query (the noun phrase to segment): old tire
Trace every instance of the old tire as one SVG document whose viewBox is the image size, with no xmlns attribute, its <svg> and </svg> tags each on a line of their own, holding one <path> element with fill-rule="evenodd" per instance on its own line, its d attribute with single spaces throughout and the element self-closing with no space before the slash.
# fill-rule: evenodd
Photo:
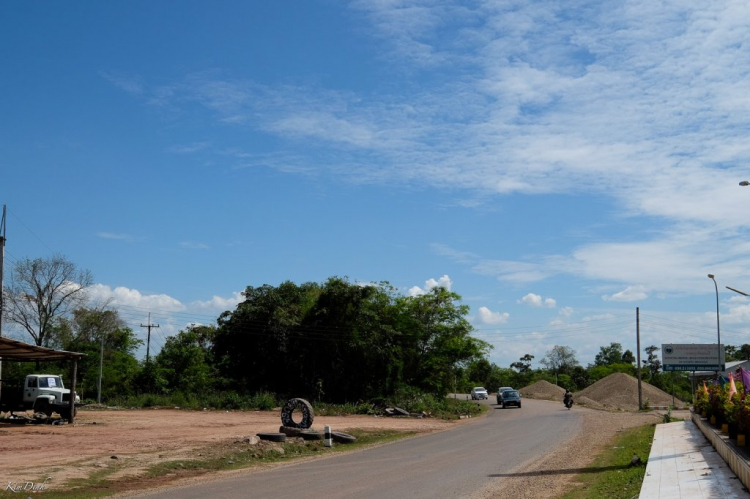
<svg viewBox="0 0 750 499">
<path fill-rule="evenodd" d="M 282 433 L 290 437 L 294 437 L 299 436 L 299 435 L 303 430 L 299 428 L 290 427 L 286 426 L 280 426 L 279 431 L 279 433 Z"/>
<path fill-rule="evenodd" d="M 286 442 L 287 435 L 283 433 L 257 433 L 258 439 L 265 440 L 275 442 Z"/>
<path fill-rule="evenodd" d="M 301 431 L 298 435 L 304 439 L 302 440 L 323 440 L 324 438 L 324 434 L 320 432 L 316 431 Z"/>
<path fill-rule="evenodd" d="M 283 426 L 287 427 L 307 429 L 311 427 L 313 423 L 314 417 L 313 409 L 311 405 L 307 400 L 299 398 L 295 398 L 288 400 L 282 409 L 281 418 Z M 293 413 L 298 410 L 302 415 L 302 420 L 298 423 L 293 420 Z"/>
<path fill-rule="evenodd" d="M 49 404 L 49 401 L 45 399 L 35 401 L 34 408 L 34 413 L 42 413 L 49 417 L 51 416 L 52 412 L 51 408 Z"/>
<path fill-rule="evenodd" d="M 356 437 L 342 432 L 332 432 L 331 435 L 333 441 L 339 443 L 352 443 L 356 441 Z"/>
</svg>

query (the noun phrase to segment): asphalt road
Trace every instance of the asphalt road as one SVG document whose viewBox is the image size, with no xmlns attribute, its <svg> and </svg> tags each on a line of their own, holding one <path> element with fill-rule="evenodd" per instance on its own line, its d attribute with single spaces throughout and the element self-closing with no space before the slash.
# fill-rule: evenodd
<svg viewBox="0 0 750 499">
<path fill-rule="evenodd" d="M 180 499 L 215 497 L 228 498 L 340 498 L 381 499 L 385 497 L 410 498 L 457 498 L 468 495 L 509 474 L 523 464 L 542 456 L 579 429 L 580 417 L 578 411 L 569 411 L 560 403 L 524 399 L 522 408 L 499 409 L 492 396 L 486 403 L 491 407 L 489 415 L 452 429 L 361 451 L 235 476 L 186 487 L 139 496 Z"/>
</svg>

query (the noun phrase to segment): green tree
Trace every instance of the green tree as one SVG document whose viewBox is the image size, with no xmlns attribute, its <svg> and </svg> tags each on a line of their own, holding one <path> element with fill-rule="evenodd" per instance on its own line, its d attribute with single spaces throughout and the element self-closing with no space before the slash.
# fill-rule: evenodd
<svg viewBox="0 0 750 499">
<path fill-rule="evenodd" d="M 575 357 L 575 350 L 574 350 L 567 346 L 563 346 L 555 345 L 552 349 L 547 352 L 541 362 L 546 367 L 555 375 L 556 382 L 557 384 L 557 377 L 561 374 L 569 375 L 572 371 L 574 367 L 578 365 L 578 362 Z"/>
<path fill-rule="evenodd" d="M 395 327 L 402 335 L 404 369 L 403 382 L 429 392 L 444 395 L 450 390 L 452 373 L 455 366 L 483 358 L 491 348 L 489 344 L 471 336 L 472 326 L 465 318 L 469 311 L 468 307 L 459 303 L 460 296 L 441 287 L 435 287 L 427 293 L 412 297 L 401 297 L 396 300 L 398 322 Z"/>
<path fill-rule="evenodd" d="M 741 356 L 740 350 L 738 347 L 730 345 L 725 345 L 724 347 L 725 353 L 725 357 L 727 362 L 733 361 L 740 360 L 740 354 Z"/>
<path fill-rule="evenodd" d="M 626 350 L 623 354 L 621 359 L 621 363 L 633 365 L 636 361 L 636 358 L 631 350 Z"/>
<path fill-rule="evenodd" d="M 622 346 L 620 343 L 613 342 L 608 346 L 604 346 L 600 347 L 600 351 L 595 358 L 595 365 L 599 366 L 615 364 L 622 362 L 623 355 Z"/>
<path fill-rule="evenodd" d="M 212 387 L 216 374 L 214 367 L 212 349 L 216 328 L 211 326 L 192 326 L 174 336 L 169 337 L 154 361 L 161 368 L 160 372 L 166 383 L 166 389 L 173 391 L 180 391 L 186 393 L 200 393 Z"/>
<path fill-rule="evenodd" d="M 645 348 L 644 350 L 647 354 L 647 359 L 642 361 L 644 367 L 649 374 L 650 381 L 654 381 L 661 368 L 661 362 L 658 357 L 656 352 L 661 349 L 653 345 L 650 346 Z"/>
<path fill-rule="evenodd" d="M 70 316 L 58 319 L 48 335 L 48 340 L 57 348 L 87 354 L 79 361 L 78 372 L 78 391 L 82 396 L 90 399 L 97 398 L 100 372 L 101 368 L 101 396 L 102 400 L 126 396 L 133 393 L 133 387 L 140 368 L 134 355 L 143 342 L 137 338 L 132 330 L 126 326 L 116 310 L 110 310 L 82 307 L 74 310 Z"/>
<path fill-rule="evenodd" d="M 516 369 L 520 373 L 527 373 L 531 371 L 531 364 L 534 356 L 527 353 L 516 362 L 511 363 L 510 367 Z"/>
</svg>

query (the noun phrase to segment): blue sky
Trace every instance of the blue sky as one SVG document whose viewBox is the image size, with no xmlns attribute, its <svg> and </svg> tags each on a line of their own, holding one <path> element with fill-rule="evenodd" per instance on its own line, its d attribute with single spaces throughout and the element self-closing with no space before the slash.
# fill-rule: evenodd
<svg viewBox="0 0 750 499">
<path fill-rule="evenodd" d="M 14 3 L 5 5 L 0 20 L 0 91 L 0 203 L 7 205 L 6 271 L 16 260 L 61 254 L 94 274 L 93 298 L 109 298 L 130 326 L 143 336 L 148 315 L 160 326 L 151 339 L 154 350 L 189 323 L 211 323 L 221 311 L 233 309 L 245 287 L 346 277 L 357 283 L 388 281 L 406 296 L 441 283 L 462 296 L 477 336 L 495 345 L 489 359 L 504 367 L 528 352 L 538 361 L 555 345 L 571 346 L 584 366 L 593 361 L 599 347 L 616 341 L 635 352 L 635 308 L 641 307 L 641 344 L 716 342 L 716 295 L 708 273 L 718 276 L 723 343 L 750 343 L 750 301 L 725 289 L 727 285 L 750 292 L 750 190 L 737 184 L 750 177 L 750 8 L 745 2 L 371 0 L 367 1 L 274 1 Z"/>
</svg>

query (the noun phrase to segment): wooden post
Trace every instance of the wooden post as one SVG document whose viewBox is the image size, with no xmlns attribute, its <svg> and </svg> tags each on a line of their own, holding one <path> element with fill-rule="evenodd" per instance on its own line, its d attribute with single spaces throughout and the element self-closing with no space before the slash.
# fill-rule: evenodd
<svg viewBox="0 0 750 499">
<path fill-rule="evenodd" d="M 639 306 L 636 309 L 636 324 L 637 346 L 637 373 L 638 395 L 638 404 L 639 410 L 643 410 L 642 397 L 641 370 L 640 343 L 640 331 L 639 310 Z"/>
<path fill-rule="evenodd" d="M 75 408 L 76 389 L 77 367 L 77 358 L 73 358 L 73 362 L 71 380 L 71 384 L 69 406 L 69 411 L 70 416 L 69 423 L 73 424 L 75 418 L 75 414 L 76 406 Z"/>
</svg>

